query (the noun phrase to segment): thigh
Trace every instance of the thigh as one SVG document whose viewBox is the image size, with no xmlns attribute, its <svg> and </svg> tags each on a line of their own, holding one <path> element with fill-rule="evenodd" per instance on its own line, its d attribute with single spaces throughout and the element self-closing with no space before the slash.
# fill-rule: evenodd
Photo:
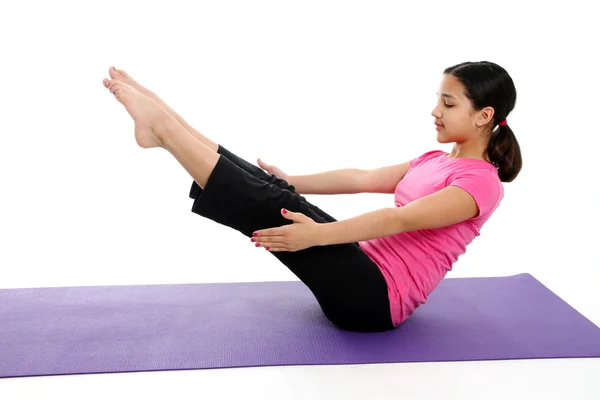
<svg viewBox="0 0 600 400">
<path fill-rule="evenodd" d="M 287 190 L 293 193 L 296 193 L 294 186 L 289 184 L 286 180 L 278 178 L 272 174 L 268 174 L 263 170 L 233 153 L 219 143 L 217 152 L 251 175 L 261 180 L 274 185 L 282 189 Z M 337 220 L 316 206 L 312 204 L 302 196 L 298 194 L 299 198 L 313 211 L 327 222 L 335 222 Z M 196 198 L 202 189 L 194 180 L 190 192 L 190 198 Z"/>
<path fill-rule="evenodd" d="M 342 328 L 356 330 L 381 330 L 381 326 L 392 328 L 386 282 L 378 267 L 355 242 L 328 246 L 314 246 L 304 250 L 295 252 L 275 252 L 271 253 L 292 271 L 313 293 L 327 317 Z M 329 222 L 309 208 L 308 204 L 298 194 L 263 181 L 239 167 L 222 155 L 208 180 L 205 188 L 197 194 L 191 211 L 195 213 L 237 230 L 249 238 L 254 231 L 294 223 L 281 215 L 281 208 L 303 213 L 319 223 Z"/>
</svg>

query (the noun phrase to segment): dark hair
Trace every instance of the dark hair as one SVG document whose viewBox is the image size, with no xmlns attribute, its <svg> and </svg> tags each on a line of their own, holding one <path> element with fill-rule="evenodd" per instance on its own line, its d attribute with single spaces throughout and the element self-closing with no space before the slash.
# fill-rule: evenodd
<svg viewBox="0 0 600 400">
<path fill-rule="evenodd" d="M 451 74 L 457 78 L 465 88 L 465 95 L 471 101 L 473 109 L 478 111 L 486 107 L 491 107 L 495 110 L 493 118 L 492 128 L 505 120 L 516 104 L 516 90 L 512 79 L 504 68 L 494 63 L 486 61 L 479 62 L 466 62 L 452 66 L 444 70 L 444 74 Z M 502 182 L 510 182 L 514 180 L 522 168 L 522 158 L 519 144 L 511 128 L 506 124 L 493 130 L 486 151 L 490 160 L 497 168 Z"/>
</svg>

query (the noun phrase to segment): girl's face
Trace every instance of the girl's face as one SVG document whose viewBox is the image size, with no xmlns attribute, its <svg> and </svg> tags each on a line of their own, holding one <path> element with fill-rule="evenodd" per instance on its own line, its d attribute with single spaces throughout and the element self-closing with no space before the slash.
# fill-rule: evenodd
<svg viewBox="0 0 600 400">
<path fill-rule="evenodd" d="M 460 143 L 475 139 L 481 134 L 483 126 L 490 120 L 493 115 L 493 108 L 487 107 L 482 110 L 475 112 L 472 108 L 470 100 L 464 94 L 464 86 L 459 82 L 457 78 L 450 74 L 445 74 L 442 79 L 438 93 L 438 102 L 431 114 L 435 119 L 436 127 L 438 133 L 437 140 L 441 143 L 448 143 L 455 142 Z"/>
</svg>

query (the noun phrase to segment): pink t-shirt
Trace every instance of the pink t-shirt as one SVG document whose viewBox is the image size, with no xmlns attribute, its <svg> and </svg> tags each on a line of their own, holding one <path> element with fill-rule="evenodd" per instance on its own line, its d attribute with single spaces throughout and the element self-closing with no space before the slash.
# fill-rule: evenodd
<svg viewBox="0 0 600 400">
<path fill-rule="evenodd" d="M 412 315 L 416 308 L 425 303 L 429 294 L 435 289 L 460 255 L 464 253 L 468 244 L 480 234 L 480 229 L 499 205 L 504 195 L 504 190 L 496 169 L 492 164 L 482 160 L 459 158 L 449 158 L 446 152 L 435 150 L 426 153 L 410 161 L 411 166 L 405 176 L 396 186 L 394 197 L 396 206 L 401 207 L 419 198 L 426 196 L 449 186 L 458 186 L 472 195 L 479 208 L 479 215 L 471 219 L 447 227 L 414 231 L 359 242 L 360 246 L 371 259 L 379 266 L 387 282 L 391 314 L 394 326 L 398 326 L 405 320 Z"/>
</svg>

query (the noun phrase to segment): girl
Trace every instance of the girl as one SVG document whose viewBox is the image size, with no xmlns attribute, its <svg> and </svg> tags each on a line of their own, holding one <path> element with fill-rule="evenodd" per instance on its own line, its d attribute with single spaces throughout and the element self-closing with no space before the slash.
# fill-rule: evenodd
<svg viewBox="0 0 600 400">
<path fill-rule="evenodd" d="M 504 195 L 502 182 L 511 182 L 519 174 L 522 163 L 519 144 L 505 119 L 515 106 L 516 92 L 512 79 L 504 69 L 496 64 L 485 62 L 464 62 L 444 70 L 438 94 L 438 102 L 432 113 L 440 143 L 454 143 L 452 152 L 430 151 L 404 163 L 371 170 L 346 169 L 305 176 L 288 176 L 279 169 L 257 161 L 264 170 L 247 162 L 195 130 L 157 96 L 120 70 L 109 69 L 111 80 L 105 79 L 104 84 L 125 107 L 134 120 L 136 141 L 142 148 L 161 147 L 170 152 L 194 179 L 189 196 L 194 200 L 192 212 L 239 231 L 258 246 L 263 246 L 292 271 L 313 293 L 325 316 L 339 328 L 355 331 L 374 332 L 393 329 L 409 318 L 441 281 L 496 209 Z M 346 220 L 338 221 L 306 200 L 301 194 L 394 193 L 395 206 L 374 211 Z"/>
</svg>

